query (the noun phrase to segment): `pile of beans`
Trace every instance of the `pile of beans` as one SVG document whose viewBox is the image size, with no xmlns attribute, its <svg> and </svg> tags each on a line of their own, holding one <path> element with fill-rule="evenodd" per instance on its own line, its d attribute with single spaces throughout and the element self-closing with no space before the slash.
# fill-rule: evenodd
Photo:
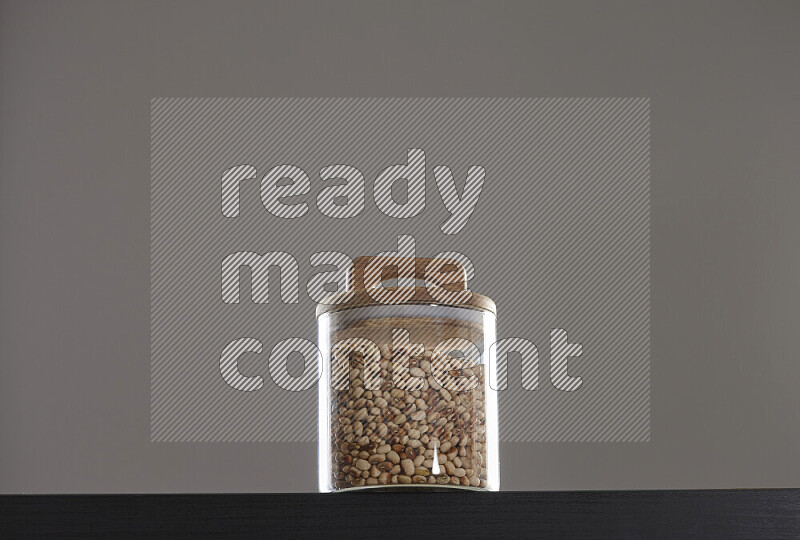
<svg viewBox="0 0 800 540">
<path fill-rule="evenodd" d="M 332 484 L 335 490 L 367 486 L 392 487 L 421 485 L 442 487 L 485 488 L 487 479 L 484 372 L 482 365 L 471 365 L 451 374 L 465 380 L 474 377 L 477 381 L 470 390 L 451 391 L 441 386 L 433 375 L 431 367 L 432 351 L 426 350 L 418 356 L 403 356 L 409 363 L 408 375 L 418 380 L 406 390 L 393 385 L 393 352 L 388 345 L 380 345 L 380 389 L 366 389 L 363 382 L 364 354 L 356 350 L 350 353 L 349 385 L 343 390 L 331 389 L 332 469 Z"/>
</svg>

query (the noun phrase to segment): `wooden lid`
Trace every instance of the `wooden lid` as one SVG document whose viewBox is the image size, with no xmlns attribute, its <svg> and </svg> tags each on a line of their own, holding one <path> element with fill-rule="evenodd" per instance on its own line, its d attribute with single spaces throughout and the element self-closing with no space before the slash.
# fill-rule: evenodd
<svg viewBox="0 0 800 540">
<path fill-rule="evenodd" d="M 365 256 L 356 258 L 348 274 L 348 290 L 330 296 L 316 307 L 316 317 L 329 312 L 368 306 L 397 305 L 417 305 L 422 304 L 460 307 L 490 311 L 496 315 L 496 305 L 492 300 L 485 296 L 467 290 L 467 273 L 463 265 L 456 259 L 388 257 L 384 256 Z M 381 287 L 383 281 L 396 278 L 401 271 L 404 276 L 413 275 L 415 280 L 426 280 L 427 287 Z"/>
</svg>

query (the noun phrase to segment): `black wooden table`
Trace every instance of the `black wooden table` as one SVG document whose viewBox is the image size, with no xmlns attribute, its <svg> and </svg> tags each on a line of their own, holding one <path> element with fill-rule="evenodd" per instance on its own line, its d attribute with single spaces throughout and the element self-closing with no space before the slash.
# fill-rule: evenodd
<svg viewBox="0 0 800 540">
<path fill-rule="evenodd" d="M 194 536 L 304 538 L 332 537 L 365 538 L 540 537 L 599 538 L 800 538 L 800 490 L 705 490 L 697 491 L 517 492 L 487 493 L 421 493 L 281 494 L 5 496 L 0 497 L 2 520 L 0 534 L 4 539 L 26 536 L 57 538 L 76 536 L 130 537 L 173 536 L 180 533 Z"/>
</svg>

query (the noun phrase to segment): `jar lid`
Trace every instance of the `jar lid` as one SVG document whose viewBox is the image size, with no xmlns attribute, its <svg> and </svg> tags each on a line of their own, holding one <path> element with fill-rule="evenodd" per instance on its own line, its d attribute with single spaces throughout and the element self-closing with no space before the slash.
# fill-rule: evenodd
<svg viewBox="0 0 800 540">
<path fill-rule="evenodd" d="M 329 296 L 316 307 L 316 317 L 325 313 L 368 306 L 393 305 L 416 305 L 423 304 L 459 307 L 489 311 L 496 315 L 496 305 L 490 298 L 467 290 L 467 274 L 463 265 L 457 259 L 392 257 L 382 256 L 363 256 L 355 259 L 348 273 L 348 290 Z M 414 280 L 426 280 L 428 286 L 400 287 L 382 287 L 382 281 L 396 278 L 401 272 L 405 277 L 413 272 Z"/>
</svg>

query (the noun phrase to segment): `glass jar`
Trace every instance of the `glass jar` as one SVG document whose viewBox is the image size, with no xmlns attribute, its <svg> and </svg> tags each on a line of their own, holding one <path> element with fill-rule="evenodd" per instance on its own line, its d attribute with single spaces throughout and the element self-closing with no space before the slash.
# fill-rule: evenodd
<svg viewBox="0 0 800 540">
<path fill-rule="evenodd" d="M 319 388 L 319 490 L 324 493 L 360 489 L 457 489 L 498 491 L 499 485 L 497 395 L 489 383 L 496 380 L 495 363 L 486 358 L 496 338 L 496 307 L 490 299 L 466 290 L 466 272 L 456 260 L 445 263 L 459 276 L 434 292 L 429 287 L 364 287 L 365 269 L 372 258 L 356 258 L 344 298 L 348 300 L 338 304 L 335 297 L 317 307 L 319 346 L 324 363 Z M 433 259 L 410 259 L 416 279 L 424 279 L 426 268 Z M 388 304 L 381 294 L 393 296 Z M 399 262 L 390 259 L 383 267 Z"/>
</svg>

